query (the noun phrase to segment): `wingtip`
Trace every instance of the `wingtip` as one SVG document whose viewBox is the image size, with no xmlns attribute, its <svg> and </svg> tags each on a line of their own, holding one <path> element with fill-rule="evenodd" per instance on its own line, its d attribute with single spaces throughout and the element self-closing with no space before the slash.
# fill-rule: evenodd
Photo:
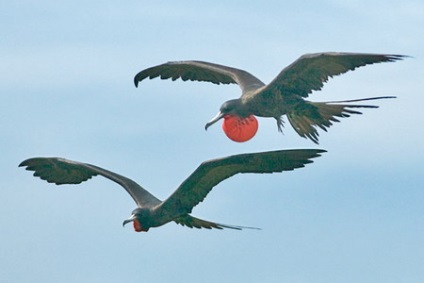
<svg viewBox="0 0 424 283">
<path fill-rule="evenodd" d="M 320 149 L 316 149 L 314 150 L 313 151 L 313 155 L 309 158 L 313 159 L 316 158 L 321 157 L 325 152 L 326 154 L 327 150 Z M 312 160 L 310 161 L 313 162 Z"/>
<path fill-rule="evenodd" d="M 390 55 L 388 56 L 394 60 L 402 60 L 407 58 L 411 58 L 413 57 L 409 55 L 397 54 L 393 54 L 395 55 Z"/>
<path fill-rule="evenodd" d="M 27 159 L 19 163 L 18 167 L 23 167 L 29 165 L 27 163 L 29 159 Z"/>
</svg>

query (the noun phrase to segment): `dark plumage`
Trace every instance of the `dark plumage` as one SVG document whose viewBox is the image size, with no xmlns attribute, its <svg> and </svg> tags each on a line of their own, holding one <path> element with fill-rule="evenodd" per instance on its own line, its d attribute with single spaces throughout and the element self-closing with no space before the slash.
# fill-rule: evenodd
<svg viewBox="0 0 424 283">
<path fill-rule="evenodd" d="M 217 84 L 238 84 L 243 92 L 240 98 L 227 101 L 221 107 L 219 112 L 205 127 L 206 129 L 211 125 L 226 115 L 234 115 L 244 117 L 251 115 L 276 118 L 278 129 L 282 133 L 283 122 L 282 116 L 286 114 L 290 123 L 299 135 L 318 143 L 318 136 L 317 127 L 325 131 L 335 122 L 339 122 L 338 118 L 348 117 L 352 114 L 362 114 L 356 108 L 377 108 L 379 106 L 351 104 L 349 103 L 387 98 L 394 98 L 389 96 L 333 102 L 312 102 L 305 100 L 313 91 L 320 91 L 326 81 L 332 77 L 366 65 L 383 62 L 391 62 L 403 59 L 405 55 L 344 53 L 329 52 L 304 55 L 281 71 L 274 80 L 267 85 L 251 74 L 243 70 L 217 64 L 199 61 L 182 61 L 170 62 L 143 70 L 136 75 L 134 79 L 135 85 L 147 78 L 176 79 L 211 82 Z"/>
<path fill-rule="evenodd" d="M 26 170 L 34 171 L 34 176 L 58 185 L 67 184 L 78 184 L 98 175 L 105 177 L 121 185 L 133 198 L 137 205 L 130 218 L 124 221 L 124 224 L 133 221 L 136 231 L 147 231 L 152 227 L 157 227 L 172 221 L 185 226 L 200 228 L 215 228 L 220 229 L 224 228 L 241 229 L 246 227 L 227 225 L 211 222 L 196 218 L 189 215 L 194 207 L 205 198 L 212 188 L 224 180 L 238 173 L 270 173 L 288 171 L 303 167 L 307 164 L 314 162 L 310 159 L 319 157 L 325 150 L 304 149 L 302 150 L 285 150 L 257 153 L 236 155 L 204 162 L 180 185 L 176 191 L 164 201 L 158 199 L 131 179 L 91 164 L 83 163 L 60 158 L 31 158 L 22 162 L 19 166 L 25 166 Z"/>
</svg>

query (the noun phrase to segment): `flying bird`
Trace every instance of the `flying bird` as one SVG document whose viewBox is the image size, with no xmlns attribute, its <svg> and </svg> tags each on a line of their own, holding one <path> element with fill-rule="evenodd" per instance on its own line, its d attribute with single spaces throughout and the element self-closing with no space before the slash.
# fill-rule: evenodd
<svg viewBox="0 0 424 283">
<path fill-rule="evenodd" d="M 392 62 L 408 57 L 403 55 L 381 54 L 347 53 L 328 52 L 324 53 L 305 54 L 284 69 L 267 85 L 247 71 L 217 64 L 200 61 L 174 61 L 152 67 L 141 71 L 134 78 L 135 85 L 147 78 L 156 78 L 176 80 L 180 78 L 184 81 L 204 81 L 216 84 L 238 84 L 242 93 L 240 98 L 229 100 L 223 103 L 217 115 L 205 125 L 205 129 L 224 117 L 223 131 L 232 139 L 241 142 L 248 140 L 254 136 L 258 127 L 254 116 L 275 118 L 278 129 L 281 133 L 284 124 L 282 116 L 286 115 L 288 120 L 296 132 L 302 137 L 309 139 L 318 144 L 318 127 L 325 131 L 335 122 L 339 122 L 338 118 L 348 117 L 352 114 L 362 114 L 356 108 L 377 108 L 379 106 L 351 104 L 357 102 L 395 97 L 389 96 L 350 100 L 327 102 L 313 102 L 305 100 L 312 92 L 321 90 L 325 82 L 332 77 L 366 65 L 383 62 Z"/>
<path fill-rule="evenodd" d="M 307 164 L 314 162 L 310 159 L 319 157 L 325 150 L 305 149 L 299 150 L 284 150 L 236 155 L 207 161 L 202 163 L 164 202 L 160 200 L 131 179 L 94 165 L 55 157 L 45 158 L 41 157 L 27 159 L 18 165 L 25 166 L 28 171 L 35 171 L 33 175 L 56 185 L 69 184 L 78 184 L 98 175 L 105 177 L 121 185 L 133 199 L 138 207 L 132 211 L 131 217 L 124 221 L 123 225 L 132 222 L 136 232 L 147 231 L 152 227 L 158 227 L 172 221 L 184 226 L 199 228 L 216 229 L 230 228 L 239 230 L 248 227 L 220 224 L 196 218 L 190 215 L 193 208 L 198 204 L 203 201 L 209 192 L 222 181 L 238 173 L 271 173 L 289 171 L 303 167 Z"/>
</svg>

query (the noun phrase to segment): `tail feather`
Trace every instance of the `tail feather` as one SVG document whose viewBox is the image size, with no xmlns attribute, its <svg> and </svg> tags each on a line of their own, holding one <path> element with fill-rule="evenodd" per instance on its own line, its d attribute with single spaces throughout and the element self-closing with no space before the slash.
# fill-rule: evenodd
<svg viewBox="0 0 424 283">
<path fill-rule="evenodd" d="M 200 219 L 187 214 L 174 219 L 174 222 L 183 226 L 186 226 L 190 228 L 194 228 L 203 229 L 201 228 L 210 229 L 223 229 L 225 228 L 238 230 L 247 229 L 251 229 L 260 230 L 260 228 L 241 226 L 231 225 L 216 223 L 205 220 Z"/>
<path fill-rule="evenodd" d="M 378 106 L 370 105 L 352 105 L 347 103 L 390 98 L 395 98 L 390 96 L 378 97 L 361 99 L 340 101 L 324 102 L 307 102 L 306 104 L 302 104 L 293 111 L 287 114 L 288 120 L 297 133 L 301 136 L 309 139 L 318 145 L 318 140 L 319 134 L 316 127 L 318 127 L 325 131 L 334 124 L 332 122 L 340 122 L 339 118 L 344 118 L 349 117 L 353 114 L 363 114 L 359 111 L 353 109 L 358 108 L 378 108 Z"/>
</svg>

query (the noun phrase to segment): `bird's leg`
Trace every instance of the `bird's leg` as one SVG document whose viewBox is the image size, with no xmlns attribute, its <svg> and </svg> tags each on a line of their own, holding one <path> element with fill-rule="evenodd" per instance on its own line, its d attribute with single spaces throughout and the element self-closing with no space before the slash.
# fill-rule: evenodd
<svg viewBox="0 0 424 283">
<path fill-rule="evenodd" d="M 276 119 L 277 123 L 278 131 L 282 133 L 283 133 L 284 122 L 281 116 L 279 117 L 273 117 Z"/>
</svg>

